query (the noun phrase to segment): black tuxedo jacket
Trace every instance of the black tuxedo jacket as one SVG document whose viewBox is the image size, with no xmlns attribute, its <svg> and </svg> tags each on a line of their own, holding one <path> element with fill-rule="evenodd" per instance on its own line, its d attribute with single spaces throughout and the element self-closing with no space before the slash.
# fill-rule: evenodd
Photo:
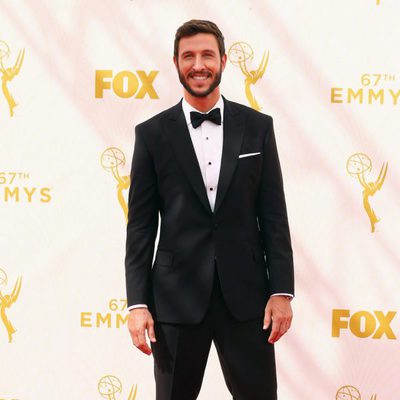
<svg viewBox="0 0 400 400">
<path fill-rule="evenodd" d="M 294 293 L 293 260 L 281 172 L 274 134 L 272 118 L 247 107 L 224 99 L 222 159 L 214 212 L 210 206 L 201 172 L 187 126 L 181 103 L 136 126 L 129 199 L 125 268 L 128 305 L 146 303 L 157 321 L 172 323 L 198 323 L 205 314 L 211 294 L 216 264 L 224 298 L 232 314 L 242 321 L 262 316 L 269 296 L 274 293 Z M 154 245 L 158 227 L 159 214 L 161 219 L 159 242 L 153 264 Z M 239 158 L 240 154 L 257 152 L 261 154 Z"/>
</svg>

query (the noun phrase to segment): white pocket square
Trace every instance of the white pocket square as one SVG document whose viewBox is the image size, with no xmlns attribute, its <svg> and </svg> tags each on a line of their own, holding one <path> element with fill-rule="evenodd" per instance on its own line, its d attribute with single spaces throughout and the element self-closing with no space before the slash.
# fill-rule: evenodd
<svg viewBox="0 0 400 400">
<path fill-rule="evenodd" d="M 242 158 L 246 157 L 253 156 L 261 154 L 261 152 L 256 152 L 254 153 L 250 153 L 240 154 L 238 158 Z"/>
</svg>

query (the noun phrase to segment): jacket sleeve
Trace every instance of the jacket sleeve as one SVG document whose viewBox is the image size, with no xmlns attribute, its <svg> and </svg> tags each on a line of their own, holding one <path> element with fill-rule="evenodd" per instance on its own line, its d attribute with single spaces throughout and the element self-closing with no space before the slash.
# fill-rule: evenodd
<svg viewBox="0 0 400 400">
<path fill-rule="evenodd" d="M 129 191 L 125 267 L 127 298 L 128 307 L 135 304 L 148 304 L 149 298 L 148 299 L 151 268 L 154 250 L 154 244 L 158 227 L 158 200 L 157 181 L 156 174 L 152 157 L 145 142 L 145 130 L 138 125 L 135 130 L 135 141 L 131 172 L 131 183 Z"/>
<path fill-rule="evenodd" d="M 267 269 L 269 278 L 270 294 L 283 293 L 294 294 L 294 280 L 293 259 L 290 234 L 288 222 L 281 169 L 276 144 L 272 118 L 269 116 L 269 125 L 265 137 L 263 155 L 262 175 L 257 204 L 257 213 L 259 228 L 261 232 L 266 257 Z"/>
</svg>

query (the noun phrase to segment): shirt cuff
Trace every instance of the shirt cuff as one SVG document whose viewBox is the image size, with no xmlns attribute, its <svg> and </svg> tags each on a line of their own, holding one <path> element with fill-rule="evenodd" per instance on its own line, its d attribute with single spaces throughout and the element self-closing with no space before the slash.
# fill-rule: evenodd
<svg viewBox="0 0 400 400">
<path fill-rule="evenodd" d="M 148 308 L 146 304 L 134 304 L 136 305 L 132 305 L 127 308 L 128 311 L 130 311 L 137 308 L 146 308 L 146 309 Z"/>
<path fill-rule="evenodd" d="M 272 296 L 270 297 L 275 296 L 283 296 L 290 297 L 292 300 L 294 297 L 294 295 L 289 293 L 275 293 L 270 295 Z"/>
</svg>

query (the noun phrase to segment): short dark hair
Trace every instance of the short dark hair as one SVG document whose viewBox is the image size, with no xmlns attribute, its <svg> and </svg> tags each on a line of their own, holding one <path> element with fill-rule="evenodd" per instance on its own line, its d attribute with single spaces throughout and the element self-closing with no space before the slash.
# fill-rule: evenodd
<svg viewBox="0 0 400 400">
<path fill-rule="evenodd" d="M 175 35 L 174 48 L 174 56 L 178 59 L 179 45 L 180 39 L 184 37 L 188 37 L 193 36 L 199 33 L 208 33 L 212 34 L 216 37 L 221 58 L 225 53 L 225 49 L 224 38 L 221 31 L 216 24 L 210 21 L 204 20 L 197 20 L 193 19 L 186 22 L 181 26 L 177 30 Z"/>
</svg>

